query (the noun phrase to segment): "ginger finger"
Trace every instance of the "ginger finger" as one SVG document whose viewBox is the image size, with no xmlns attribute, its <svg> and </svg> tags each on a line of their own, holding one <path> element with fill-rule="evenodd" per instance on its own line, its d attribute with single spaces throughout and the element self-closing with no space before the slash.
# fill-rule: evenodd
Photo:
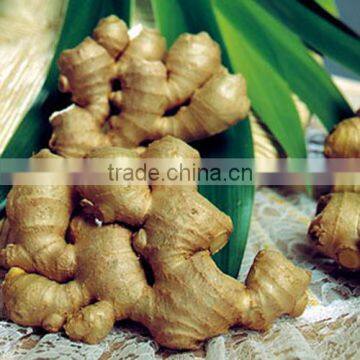
<svg viewBox="0 0 360 360">
<path fill-rule="evenodd" d="M 188 34 L 184 34 L 179 37 L 174 44 L 167 55 L 165 63 L 169 73 L 168 78 L 167 94 L 168 100 L 168 109 L 181 105 L 193 94 L 194 90 L 204 85 L 207 80 L 221 69 L 221 54 L 219 45 L 204 31 L 196 35 Z"/>
<path fill-rule="evenodd" d="M 72 278 L 76 267 L 74 250 L 72 244 L 66 244 L 65 236 L 73 206 L 74 194 L 72 188 L 68 186 L 36 185 L 13 186 L 8 196 L 6 210 L 13 244 L 10 244 L 0 252 L 0 265 L 6 268 L 17 266 L 29 272 L 36 272 L 58 281 L 65 281 Z M 41 150 L 34 158 L 60 159 L 60 157 L 52 154 L 47 150 Z"/>
<path fill-rule="evenodd" d="M 324 152 L 326 157 L 333 158 L 360 158 L 360 117 L 353 117 L 355 118 L 348 119 L 341 122 L 326 139 L 325 147 Z"/>
<path fill-rule="evenodd" d="M 113 327 L 115 322 L 115 316 L 112 305 L 106 301 L 101 301 L 84 307 L 78 312 L 69 317 L 64 327 L 67 334 L 72 340 L 81 341 L 91 344 L 95 344 L 97 343 L 107 336 Z"/>
<path fill-rule="evenodd" d="M 63 52 L 58 62 L 63 81 L 66 77 L 68 84 L 68 88 L 72 95 L 72 100 L 79 106 L 86 108 L 93 116 L 96 121 L 102 125 L 109 111 L 108 97 L 111 92 L 111 81 L 115 76 L 115 64 L 114 60 L 106 50 L 91 38 L 87 38 L 77 47 L 71 50 L 67 50 Z"/>
<path fill-rule="evenodd" d="M 111 130 L 109 134 L 112 144 L 118 146 L 135 147 L 147 140 L 156 140 L 167 135 L 171 135 L 187 141 L 202 139 L 220 133 L 233 125 L 240 119 L 245 119 L 251 106 L 246 94 L 246 83 L 241 75 L 230 75 L 227 70 L 223 69 L 208 80 L 203 87 L 195 91 L 188 106 L 182 106 L 174 116 L 163 116 L 167 105 L 166 90 L 168 84 L 166 78 L 166 69 L 161 63 L 157 62 L 150 63 L 138 60 L 130 63 L 127 71 L 122 78 L 122 89 L 121 96 L 122 112 L 118 115 L 110 118 Z"/>
<path fill-rule="evenodd" d="M 158 61 L 154 61 L 150 62 L 142 59 L 133 59 L 128 63 L 126 72 L 122 75 L 121 82 L 121 114 L 110 117 L 110 128 L 109 135 L 112 145 L 117 146 L 131 148 L 137 147 L 146 139 L 150 140 L 161 136 L 154 128 L 155 121 L 164 114 L 167 105 L 166 90 L 166 81 L 167 77 L 165 65 Z"/>
<path fill-rule="evenodd" d="M 151 62 L 154 61 L 161 61 L 165 54 L 166 49 L 166 45 L 164 37 L 160 34 L 158 30 L 145 28 L 137 36 L 130 41 L 126 49 L 121 57 L 116 64 L 118 77 L 121 77 L 125 73 L 130 62 L 139 59 L 143 59 Z"/>
<path fill-rule="evenodd" d="M 351 184 L 344 185 L 341 181 L 344 175 L 342 173 L 338 178 L 336 173 L 334 179 L 333 193 L 322 197 L 319 201 L 317 211 L 317 215 L 310 225 L 308 232 L 309 236 L 317 250 L 336 261 L 340 265 L 345 268 L 352 270 L 360 270 L 360 230 L 359 226 L 360 212 L 360 187 L 356 182 L 356 177 Z M 360 158 L 360 117 L 355 117 L 343 121 L 339 123 L 326 139 L 324 153 L 328 158 Z"/>
<path fill-rule="evenodd" d="M 134 305 L 146 290 L 148 286 L 145 275 L 138 258 L 131 248 L 131 232 L 119 225 L 109 225 L 100 227 L 86 221 L 82 218 L 78 217 L 72 220 L 70 228 L 70 235 L 75 245 L 77 269 L 73 280 L 65 284 L 60 284 L 43 276 L 35 274 L 28 274 L 19 268 L 12 268 L 6 276 L 3 288 L 4 302 L 7 315 L 11 320 L 21 325 L 42 327 L 48 331 L 59 331 L 66 322 L 65 329 L 72 338 L 92 343 L 100 341 L 111 329 L 115 320 L 120 320 L 128 317 Z M 100 301 L 92 305 L 86 306 L 95 301 Z"/>
<path fill-rule="evenodd" d="M 317 211 L 317 215 L 310 225 L 309 230 L 309 235 L 315 246 L 320 252 L 333 259 L 343 267 L 352 270 L 360 270 L 360 224 L 360 194 L 356 193 L 334 193 L 329 195 L 322 197 L 319 202 Z"/>
<path fill-rule="evenodd" d="M 63 111 L 57 112 L 50 118 L 53 128 L 53 133 L 48 146 L 61 155 L 69 157 L 84 157 L 91 149 L 108 145 L 109 141 L 102 131 L 102 127 L 110 111 L 109 98 L 112 91 L 111 81 L 116 77 L 116 69 L 115 60 L 128 44 L 128 38 L 126 25 L 116 17 L 112 16 L 100 21 L 94 32 L 94 39 L 87 38 L 75 48 L 62 53 L 58 62 L 61 74 L 59 84 L 60 91 L 70 92 L 75 106 L 71 106 Z"/>
<path fill-rule="evenodd" d="M 50 149 L 56 149 L 57 153 L 67 157 L 84 157 L 94 149 L 111 145 L 109 139 L 99 128 L 99 125 L 90 112 L 86 109 L 73 105 L 68 108 L 60 112 L 55 112 L 51 118 L 51 123 L 53 131 L 49 144 Z"/>
<path fill-rule="evenodd" d="M 105 48 L 112 58 L 117 59 L 121 53 L 125 50 L 128 45 L 130 40 L 128 35 L 128 31 L 126 23 L 121 20 L 117 17 L 113 15 L 107 17 L 100 20 L 98 24 L 93 33 L 94 38 L 98 44 Z"/>
<path fill-rule="evenodd" d="M 11 268 L 7 274 L 4 281 L 3 286 L 4 306 L 6 315 L 13 321 L 24 326 L 40 326 L 50 332 L 56 332 L 60 330 L 66 320 L 68 314 L 74 312 L 82 306 L 87 304 L 88 300 L 81 287 L 77 282 L 73 281 L 66 284 L 59 284 L 40 275 L 34 274 L 28 274 L 20 268 Z"/>
<path fill-rule="evenodd" d="M 160 118 L 154 125 L 154 134 L 160 134 L 160 138 L 166 135 L 171 135 L 182 139 L 188 142 L 199 139 L 209 137 L 222 132 L 236 123 L 240 119 L 244 119 L 247 115 L 250 107 L 250 103 L 246 95 L 246 84 L 244 78 L 240 75 L 231 75 L 225 70 L 216 74 L 201 88 L 195 91 L 189 106 L 184 106 L 173 116 Z"/>
<path fill-rule="evenodd" d="M 150 331 L 155 340 L 161 345 L 175 349 L 197 349 L 203 340 L 226 332 L 231 326 L 240 325 L 256 330 L 267 330 L 277 317 L 286 314 L 293 316 L 299 316 L 304 310 L 307 303 L 306 290 L 310 280 L 309 273 L 294 266 L 279 253 L 272 251 L 266 251 L 259 253 L 249 274 L 245 286 L 234 279 L 225 275 L 218 269 L 208 253 L 201 250 L 186 260 L 173 262 L 174 266 L 160 269 L 154 265 L 155 261 L 151 262 L 155 278 L 155 282 L 152 288 L 141 298 L 133 312 L 131 318 L 144 324 Z"/>
<path fill-rule="evenodd" d="M 122 75 L 121 114 L 110 118 L 111 130 L 109 134 L 112 143 L 117 146 L 135 147 L 147 140 L 155 140 L 167 135 L 172 135 L 187 141 L 202 139 L 220 133 L 247 116 L 250 106 L 246 93 L 246 82 L 240 75 L 230 75 L 227 70 L 221 67 L 219 46 L 205 33 L 195 35 L 185 34 L 178 39 L 168 53 L 165 63 L 157 62 L 149 62 L 142 59 L 135 59 L 128 63 L 127 70 Z M 171 109 L 182 104 L 188 99 L 190 104 L 180 108 L 174 116 L 164 116 L 166 109 Z"/>
</svg>

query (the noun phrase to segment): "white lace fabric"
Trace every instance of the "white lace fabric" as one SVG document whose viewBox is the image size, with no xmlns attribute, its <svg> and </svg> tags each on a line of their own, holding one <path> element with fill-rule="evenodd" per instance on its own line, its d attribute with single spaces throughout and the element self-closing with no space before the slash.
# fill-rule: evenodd
<svg viewBox="0 0 360 360">
<path fill-rule="evenodd" d="M 283 195 L 268 188 L 262 188 L 257 191 L 250 235 L 238 280 L 243 281 L 256 253 L 264 247 L 275 247 L 296 264 L 312 271 L 312 279 L 309 292 L 310 303 L 302 316 L 296 319 L 285 317 L 278 320 L 269 331 L 262 333 L 244 330 L 240 327 L 236 327 L 226 334 L 205 342 L 202 348 L 195 352 L 176 352 L 161 348 L 153 341 L 145 329 L 139 325 L 129 322 L 118 323 L 109 336 L 98 345 L 88 345 L 71 341 L 62 333 L 48 334 L 19 326 L 3 319 L 0 323 L 0 359 L 32 360 L 39 359 L 82 359 L 209 359 L 213 360 L 232 359 L 356 359 L 360 348 L 360 282 L 357 274 L 341 270 L 330 260 L 322 257 L 314 252 L 306 237 L 307 227 L 314 213 L 315 202 L 304 194 Z"/>
</svg>

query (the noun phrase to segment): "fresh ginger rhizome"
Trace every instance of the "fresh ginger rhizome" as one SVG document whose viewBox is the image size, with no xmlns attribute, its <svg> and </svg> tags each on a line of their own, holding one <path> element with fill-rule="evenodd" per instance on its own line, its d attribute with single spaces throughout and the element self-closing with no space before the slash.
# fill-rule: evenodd
<svg viewBox="0 0 360 360">
<path fill-rule="evenodd" d="M 225 245 L 232 230 L 232 220 L 197 192 L 197 184 L 173 187 L 151 183 L 146 186 L 83 185 L 77 186 L 15 186 L 9 194 L 6 207 L 10 242 L 0 253 L 0 264 L 9 270 L 3 283 L 4 305 L 7 316 L 20 325 L 41 327 L 50 332 L 56 332 L 63 328 L 71 339 L 97 343 L 107 335 L 117 320 L 132 319 L 145 325 L 159 344 L 174 349 L 196 349 L 205 339 L 224 333 L 233 325 L 240 324 L 250 329 L 265 330 L 280 315 L 300 316 L 307 303 L 306 291 L 311 275 L 293 264 L 276 251 L 266 250 L 258 253 L 244 285 L 222 273 L 210 257 Z M 49 145 L 56 155 L 45 149 L 37 154 L 37 158 L 84 157 L 96 159 L 143 159 L 160 158 L 201 160 L 198 152 L 184 142 L 202 138 L 221 132 L 247 116 L 250 104 L 246 94 L 245 79 L 240 75 L 231 75 L 221 66 L 219 46 L 206 33 L 181 35 L 167 53 L 164 40 L 157 31 L 145 29 L 138 37 L 130 40 L 125 24 L 113 15 L 99 22 L 91 38 L 87 38 L 76 48 L 63 52 L 59 60 L 61 91 L 72 93 L 73 105 L 51 117 L 53 132 Z M 149 285 L 140 257 L 146 260 L 154 276 L 154 283 Z M 119 114 L 112 114 L 110 102 L 121 110 Z M 167 111 L 178 106 L 179 110 L 172 116 Z M 114 80 L 121 82 L 121 89 L 114 89 Z M 145 141 L 151 142 L 147 148 L 141 147 Z M 102 222 L 102 226 L 97 226 L 94 220 Z"/>
</svg>

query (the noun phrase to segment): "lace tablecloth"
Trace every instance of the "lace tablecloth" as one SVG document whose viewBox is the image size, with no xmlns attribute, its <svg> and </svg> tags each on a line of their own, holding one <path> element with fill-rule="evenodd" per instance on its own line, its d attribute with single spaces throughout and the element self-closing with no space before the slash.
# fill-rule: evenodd
<svg viewBox="0 0 360 360">
<path fill-rule="evenodd" d="M 306 238 L 307 227 L 314 212 L 315 203 L 303 194 L 289 195 L 285 196 L 266 187 L 257 191 L 254 211 L 249 240 L 238 280 L 243 280 L 257 251 L 265 247 L 276 247 L 297 264 L 312 271 L 312 281 L 310 287 L 310 304 L 303 315 L 297 319 L 283 318 L 277 321 L 269 332 L 259 333 L 238 328 L 232 329 L 229 333 L 206 342 L 202 348 L 196 352 L 174 352 L 158 347 L 148 334 L 144 328 L 129 322 L 119 323 L 107 338 L 101 344 L 93 346 L 72 342 L 62 334 L 49 334 L 39 333 L 30 328 L 23 328 L 4 320 L 0 322 L 0 359 L 34 360 L 39 359 L 81 359 L 198 359 L 202 358 L 214 360 L 227 359 L 351 359 L 359 358 L 360 340 L 360 280 L 358 275 L 341 271 L 330 261 L 314 253 Z"/>
</svg>

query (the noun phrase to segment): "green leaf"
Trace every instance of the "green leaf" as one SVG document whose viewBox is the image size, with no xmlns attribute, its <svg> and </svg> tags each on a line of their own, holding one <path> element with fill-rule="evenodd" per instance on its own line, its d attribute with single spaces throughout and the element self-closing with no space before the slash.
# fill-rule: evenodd
<svg viewBox="0 0 360 360">
<path fill-rule="evenodd" d="M 226 246 L 218 253 L 214 255 L 214 259 L 221 270 L 234 278 L 238 275 L 243 256 L 246 246 L 251 220 L 255 190 L 254 186 L 236 185 L 200 185 L 199 190 L 204 196 L 221 210 L 230 216 L 233 222 L 234 228 L 233 232 Z M 225 132 L 214 137 L 191 144 L 198 149 L 203 158 L 243 158 L 251 160 L 254 156 L 251 129 L 248 120 L 244 120 Z"/>
<path fill-rule="evenodd" d="M 258 0 L 257 2 L 284 23 L 297 34 L 308 44 L 313 48 L 335 60 L 357 73 L 360 74 L 360 45 L 359 36 L 352 32 L 344 30 L 345 25 L 340 26 L 335 24 L 340 22 L 329 14 L 326 19 L 299 2 L 294 0 L 285 1 L 271 0 Z M 332 21 L 329 20 L 329 15 L 332 19 Z"/>
<path fill-rule="evenodd" d="M 111 14 L 115 14 L 117 15 L 128 24 L 129 28 L 133 25 L 134 15 L 135 17 L 136 0 L 111 0 L 111 9 L 107 13 L 102 15 L 101 17 L 106 16 Z M 105 0 L 103 4 L 110 3 L 110 1 L 109 0 Z"/>
<path fill-rule="evenodd" d="M 76 0 L 69 0 L 68 6 L 60 38 L 58 42 L 45 84 L 39 94 L 32 107 L 26 115 L 2 154 L 1 158 L 27 158 L 43 147 L 47 147 L 48 141 L 51 134 L 51 129 L 48 118 L 55 111 L 65 108 L 68 104 L 68 96 L 61 94 L 57 91 L 57 85 L 59 73 L 57 65 L 57 61 L 62 51 L 66 49 L 74 47 L 81 42 L 84 38 L 92 33 L 92 31 L 101 17 L 108 14 L 114 10 L 129 9 L 131 0 L 121 0 L 122 6 L 118 8 L 115 0 L 84 0 L 80 1 Z M 4 200 L 10 188 L 7 186 L 0 187 L 0 203 Z M 125 20 L 129 21 L 130 11 L 125 12 Z M 118 15 L 124 18 L 120 12 Z M 124 6 L 128 2 L 128 7 Z"/>
<path fill-rule="evenodd" d="M 185 32 L 188 32 L 188 26 L 180 5 L 177 0 L 151 0 L 156 26 L 165 37 L 167 41 L 168 46 L 172 45 L 179 35 Z"/>
<path fill-rule="evenodd" d="M 242 33 L 261 56 L 288 84 L 292 90 L 306 103 L 310 110 L 318 116 L 329 131 L 341 120 L 353 115 L 352 110 L 334 84 L 328 74 L 310 55 L 307 49 L 299 38 L 256 3 L 242 0 L 235 0 L 231 1 L 223 0 L 221 8 L 236 29 L 238 33 Z"/>
<path fill-rule="evenodd" d="M 216 262 L 222 270 L 233 277 L 237 277 L 245 248 L 249 230 L 253 204 L 254 186 L 223 186 L 201 185 L 198 190 L 220 209 L 231 216 L 234 226 L 234 231 L 228 243 L 219 253 L 214 256 Z M 153 7 L 158 26 L 167 39 L 169 44 L 172 44 L 178 35 L 185 31 L 196 32 L 204 30 L 216 35 L 216 39 L 220 44 L 224 45 L 215 22 L 208 2 L 195 1 L 152 0 Z M 244 120 L 223 134 L 191 144 L 197 148 L 203 158 L 243 158 L 252 159 L 254 155 L 251 131 L 248 119 Z M 226 50 L 223 46 L 224 62 L 228 67 L 232 68 L 226 54 Z M 172 22 L 175 16 L 177 18 L 176 23 Z M 200 17 L 198 11 L 203 11 Z"/>
</svg>

